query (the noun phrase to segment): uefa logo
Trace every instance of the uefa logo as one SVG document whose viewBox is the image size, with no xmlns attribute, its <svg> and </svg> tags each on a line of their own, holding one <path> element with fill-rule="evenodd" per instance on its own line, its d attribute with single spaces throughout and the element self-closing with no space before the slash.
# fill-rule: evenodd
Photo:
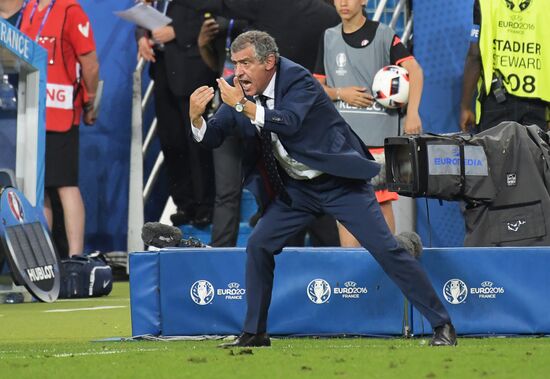
<svg viewBox="0 0 550 379">
<path fill-rule="evenodd" d="M 337 67 L 341 68 L 345 67 L 347 62 L 347 58 L 345 53 L 338 53 L 336 57 L 336 63 Z"/>
<path fill-rule="evenodd" d="M 206 305 L 211 303 L 214 298 L 215 292 L 213 285 L 209 281 L 205 280 L 199 280 L 192 284 L 190 291 L 190 295 L 192 299 L 196 304 L 201 305 Z"/>
<path fill-rule="evenodd" d="M 533 0 L 504 0 L 508 9 L 512 10 L 513 12 L 517 12 L 517 13 L 525 11 L 531 4 Z"/>
<path fill-rule="evenodd" d="M 308 284 L 307 289 L 307 294 L 309 298 L 313 303 L 317 304 L 321 304 L 326 303 L 329 299 L 331 295 L 331 288 L 327 281 L 323 279 L 314 279 Z"/>
<path fill-rule="evenodd" d="M 452 279 L 447 281 L 443 287 L 443 294 L 445 298 L 449 303 L 454 304 L 459 304 L 464 302 L 468 294 L 468 289 L 466 285 L 462 280 L 458 279 Z"/>
<path fill-rule="evenodd" d="M 335 70 L 335 74 L 341 76 L 345 75 L 348 72 L 345 68 L 347 64 L 347 58 L 345 53 L 337 53 L 335 62 L 337 67 Z"/>
</svg>

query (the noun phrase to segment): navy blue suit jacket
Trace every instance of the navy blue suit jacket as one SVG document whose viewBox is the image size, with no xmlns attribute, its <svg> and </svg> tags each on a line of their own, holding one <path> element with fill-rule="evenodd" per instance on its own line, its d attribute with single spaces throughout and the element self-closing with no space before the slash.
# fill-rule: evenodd
<svg viewBox="0 0 550 379">
<path fill-rule="evenodd" d="M 283 146 L 291 157 L 313 169 L 339 177 L 368 180 L 378 174 L 380 167 L 373 159 L 365 145 L 340 115 L 320 84 L 305 68 L 285 58 L 281 57 L 278 63 L 275 87 L 275 110 L 265 109 L 265 121 L 264 128 L 277 134 Z M 208 122 L 206 133 L 201 143 L 208 148 L 218 147 L 228 135 L 239 135 L 245 139 L 245 152 L 243 160 L 244 183 L 264 206 L 266 199 L 265 190 L 261 188 L 263 181 L 258 178 L 257 162 L 260 157 L 256 126 L 249 119 L 224 103 Z"/>
</svg>

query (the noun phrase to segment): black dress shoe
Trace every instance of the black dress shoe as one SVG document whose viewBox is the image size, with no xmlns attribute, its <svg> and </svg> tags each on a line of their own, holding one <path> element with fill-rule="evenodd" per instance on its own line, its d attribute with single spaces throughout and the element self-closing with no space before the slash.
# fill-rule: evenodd
<svg viewBox="0 0 550 379">
<path fill-rule="evenodd" d="M 433 337 L 429 344 L 431 346 L 457 346 L 457 338 L 454 326 L 450 322 L 441 326 L 435 328 Z"/>
<path fill-rule="evenodd" d="M 170 217 L 170 219 L 173 225 L 176 226 L 187 224 L 189 224 L 193 218 L 193 216 L 188 211 L 180 210 L 178 209 L 176 213 L 172 214 Z"/>
<path fill-rule="evenodd" d="M 256 334 L 252 334 L 244 332 L 234 341 L 229 343 L 224 343 L 217 346 L 223 348 L 246 347 L 268 347 L 272 345 L 270 339 L 266 333 Z"/>
<path fill-rule="evenodd" d="M 212 217 L 208 216 L 203 216 L 205 217 L 195 217 L 191 222 L 192 225 L 197 227 L 200 228 L 205 227 L 212 223 Z"/>
</svg>

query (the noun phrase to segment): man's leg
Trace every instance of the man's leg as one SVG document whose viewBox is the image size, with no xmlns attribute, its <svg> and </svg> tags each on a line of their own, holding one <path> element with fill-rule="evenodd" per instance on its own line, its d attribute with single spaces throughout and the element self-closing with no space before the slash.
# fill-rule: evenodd
<svg viewBox="0 0 550 379">
<path fill-rule="evenodd" d="M 187 159 L 192 186 L 195 216 L 192 221 L 195 226 L 202 227 L 211 224 L 214 205 L 215 190 L 213 161 L 212 156 L 212 150 L 205 148 L 194 141 L 191 131 L 191 125 L 189 117 L 189 97 L 184 97 L 177 102 L 180 106 L 181 124 L 183 128 L 185 141 L 187 145 L 188 155 Z"/>
<path fill-rule="evenodd" d="M 47 189 L 45 189 L 44 192 L 44 215 L 50 231 L 53 235 L 53 216 L 52 203 Z"/>
<path fill-rule="evenodd" d="M 84 247 L 85 210 L 84 205 L 79 188 L 75 186 L 57 188 L 63 209 L 64 222 L 69 249 L 69 256 L 71 256 L 83 253 Z"/>
<path fill-rule="evenodd" d="M 434 329 L 450 322 L 450 318 L 446 310 L 436 294 L 424 270 L 418 261 L 407 252 L 404 248 L 400 247 L 389 229 L 377 202 L 371 184 L 349 183 L 332 190 L 332 196 L 324 205 L 326 212 L 331 213 L 343 224 L 372 255 L 409 300 L 429 321 Z"/>
<path fill-rule="evenodd" d="M 274 255 L 279 253 L 289 237 L 313 219 L 314 215 L 305 210 L 299 210 L 291 208 L 280 200 L 276 200 L 268 208 L 255 227 L 248 241 L 247 248 L 246 272 L 247 310 L 243 331 L 252 334 L 258 334 L 266 332 L 268 311 L 271 299 L 275 264 Z"/>
<path fill-rule="evenodd" d="M 214 208 L 211 245 L 214 247 L 231 247 L 236 245 L 239 230 L 241 191 L 241 142 L 238 137 L 232 136 L 227 138 L 221 146 L 213 150 L 216 195 Z"/>
<path fill-rule="evenodd" d="M 194 218 L 195 214 L 192 183 L 191 178 L 188 145 L 186 134 L 190 129 L 186 130 L 182 120 L 183 110 L 180 102 L 184 99 L 173 94 L 169 88 L 163 55 L 155 65 L 155 76 L 154 98 L 157 121 L 157 132 L 164 157 L 164 163 L 168 180 L 168 191 L 180 213 L 175 221 L 176 224 L 187 223 Z"/>
</svg>

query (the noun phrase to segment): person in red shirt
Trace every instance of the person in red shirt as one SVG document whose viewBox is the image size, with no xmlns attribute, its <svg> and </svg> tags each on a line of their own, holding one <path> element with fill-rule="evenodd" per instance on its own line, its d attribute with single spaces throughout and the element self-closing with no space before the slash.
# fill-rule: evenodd
<svg viewBox="0 0 550 379">
<path fill-rule="evenodd" d="M 78 184 L 79 152 L 79 126 L 82 115 L 86 125 L 94 124 L 95 113 L 93 106 L 98 83 L 99 67 L 93 33 L 89 19 L 76 0 L 25 0 L 20 30 L 45 48 L 48 54 L 46 109 L 46 132 L 45 215 L 51 229 L 52 226 L 51 191 L 57 191 L 63 208 L 64 221 L 67 238 L 69 255 L 82 254 L 84 247 L 85 210 Z"/>
</svg>

